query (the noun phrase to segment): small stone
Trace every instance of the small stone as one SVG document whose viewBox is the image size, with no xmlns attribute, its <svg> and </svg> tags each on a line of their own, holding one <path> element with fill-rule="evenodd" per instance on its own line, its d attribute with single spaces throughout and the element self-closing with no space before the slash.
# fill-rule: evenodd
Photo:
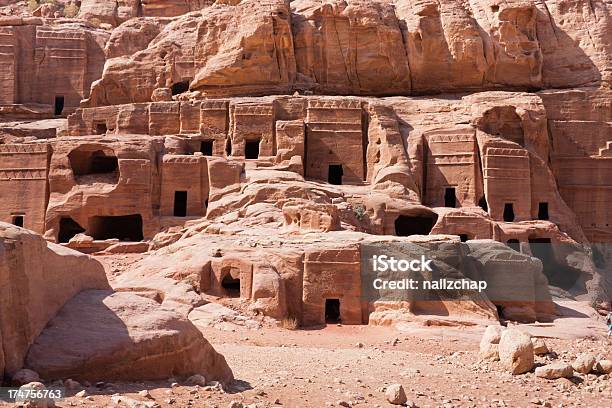
<svg viewBox="0 0 612 408">
<path fill-rule="evenodd" d="M 385 396 L 388 402 L 395 405 L 401 405 L 407 402 L 407 398 L 403 386 L 400 384 L 393 384 L 388 386 L 385 392 Z"/>
<path fill-rule="evenodd" d="M 244 408 L 244 406 L 241 402 L 234 400 L 229 403 L 228 408 Z"/>
<path fill-rule="evenodd" d="M 363 348 L 364 346 L 364 344 L 360 342 L 356 343 L 356 346 L 359 348 Z"/>
<path fill-rule="evenodd" d="M 196 374 L 191 376 L 187 379 L 187 383 L 191 385 L 207 386 L 206 385 L 206 378 L 200 374 Z"/>
<path fill-rule="evenodd" d="M 565 363 L 559 362 L 560 363 L 555 363 L 536 368 L 535 375 L 538 377 L 549 379 L 568 378 L 573 376 L 573 367 Z"/>
<path fill-rule="evenodd" d="M 348 408 L 352 407 L 351 406 L 351 404 L 346 401 L 343 400 L 337 401 L 336 405 Z"/>
<path fill-rule="evenodd" d="M 83 398 L 87 396 L 87 392 L 84 390 L 82 390 L 78 392 L 75 395 L 76 397 Z"/>
<path fill-rule="evenodd" d="M 142 390 L 138 392 L 138 395 L 142 397 L 150 399 L 154 399 L 151 394 L 150 394 L 148 390 Z"/>
<path fill-rule="evenodd" d="M 539 338 L 531 338 L 535 355 L 544 355 L 549 353 L 549 350 L 546 344 L 543 339 Z"/>
</svg>

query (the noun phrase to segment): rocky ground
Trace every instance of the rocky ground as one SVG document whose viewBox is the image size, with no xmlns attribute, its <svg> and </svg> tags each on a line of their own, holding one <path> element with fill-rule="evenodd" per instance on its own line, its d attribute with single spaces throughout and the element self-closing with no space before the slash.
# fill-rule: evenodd
<svg viewBox="0 0 612 408">
<path fill-rule="evenodd" d="M 218 319 L 196 322 L 215 349 L 224 355 L 234 372 L 236 381 L 224 390 L 214 385 L 198 386 L 176 379 L 158 382 L 75 385 L 67 399 L 57 406 L 109 407 L 113 406 L 142 407 L 316 407 L 335 406 L 392 407 L 385 397 L 385 388 L 393 384 L 402 384 L 410 402 L 420 407 L 517 407 L 540 406 L 565 407 L 610 407 L 612 384 L 610 375 L 580 374 L 568 379 L 548 380 L 536 377 L 533 371 L 523 375 L 512 376 L 503 369 L 499 362 L 481 362 L 478 358 L 479 343 L 484 327 L 405 326 L 398 328 L 367 326 L 330 325 L 326 327 L 306 330 L 291 330 L 276 326 L 275 322 L 255 316 L 245 316 L 239 300 L 224 302 L 241 313 L 230 316 L 220 314 Z M 579 353 L 587 352 L 610 359 L 612 341 L 606 338 L 603 321 L 585 314 L 586 306 L 566 301 L 558 304 L 558 308 L 565 316 L 550 324 L 521 325 L 521 329 L 543 338 L 554 353 L 536 359 L 536 366 L 554 361 L 572 362 Z M 111 280 L 121 273 L 122 269 L 139 259 L 142 255 L 131 254 L 100 257 Z"/>
</svg>

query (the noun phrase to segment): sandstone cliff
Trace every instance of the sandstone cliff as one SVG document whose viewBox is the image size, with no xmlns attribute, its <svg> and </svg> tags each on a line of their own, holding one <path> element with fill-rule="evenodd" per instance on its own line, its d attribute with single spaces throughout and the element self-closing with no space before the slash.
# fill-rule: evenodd
<svg viewBox="0 0 612 408">
<path fill-rule="evenodd" d="M 154 89 L 184 83 L 186 88 L 211 96 L 255 95 L 298 91 L 319 94 L 368 95 L 398 95 L 500 89 L 538 90 L 547 88 L 610 85 L 610 43 L 606 39 L 611 20 L 606 3 L 583 1 L 513 1 L 509 2 L 477 1 L 467 3 L 456 0 L 442 2 L 402 0 L 394 1 L 331 1 L 299 0 L 288 3 L 281 0 L 264 2 L 245 0 L 235 5 L 219 3 L 202 7 L 200 11 L 177 17 L 146 45 L 139 40 L 140 52 L 108 61 L 102 80 L 94 86 L 88 106 L 150 101 Z M 114 45 L 128 49 L 129 37 L 125 36 L 126 45 Z M 120 33 L 130 28 L 120 26 L 116 30 Z M 116 57 L 117 53 L 109 52 L 108 58 Z M 121 34 L 114 34 L 120 43 Z"/>
</svg>

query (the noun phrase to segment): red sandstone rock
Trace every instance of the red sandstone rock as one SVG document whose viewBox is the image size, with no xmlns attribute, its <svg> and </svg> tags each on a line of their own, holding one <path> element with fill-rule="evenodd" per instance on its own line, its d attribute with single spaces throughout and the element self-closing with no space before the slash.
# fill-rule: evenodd
<svg viewBox="0 0 612 408">
<path fill-rule="evenodd" d="M 194 374 L 203 374 L 207 379 L 227 382 L 233 379 L 232 373 L 224 358 L 215 351 L 193 324 L 176 312 L 159 306 L 156 301 L 131 293 L 114 293 L 107 291 L 84 291 L 69 301 L 37 339 L 28 352 L 26 366 L 36 371 L 46 380 L 71 378 L 83 381 L 104 381 L 165 379 L 172 375 L 184 378 Z"/>
<path fill-rule="evenodd" d="M 88 256 L 45 241 L 34 233 L 8 224 L 0 223 L 0 346 L 0 372 L 10 376 L 22 367 L 28 349 L 49 321 L 64 305 L 73 296 L 86 289 L 109 289 L 102 265 Z"/>
</svg>

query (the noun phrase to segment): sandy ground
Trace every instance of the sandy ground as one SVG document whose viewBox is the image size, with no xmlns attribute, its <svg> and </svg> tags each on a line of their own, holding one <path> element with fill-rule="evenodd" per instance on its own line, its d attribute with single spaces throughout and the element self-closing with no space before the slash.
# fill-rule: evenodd
<svg viewBox="0 0 612 408">
<path fill-rule="evenodd" d="M 477 353 L 483 327 L 431 327 L 403 325 L 399 328 L 366 326 L 345 326 L 333 325 L 313 330 L 288 330 L 265 323 L 261 329 L 250 329 L 243 326 L 200 327 L 204 335 L 227 360 L 237 380 L 224 391 L 208 387 L 189 386 L 174 378 L 159 382 L 99 384 L 71 391 L 72 396 L 57 406 L 116 407 L 230 407 L 233 400 L 251 407 L 393 407 L 384 398 L 384 386 L 395 383 L 402 384 L 409 399 L 420 407 L 534 407 L 538 406 L 603 408 L 612 406 L 612 376 L 579 375 L 571 379 L 549 380 L 538 378 L 532 373 L 516 376 L 506 373 L 497 362 L 479 363 Z M 568 301 L 557 304 L 565 316 L 550 324 L 521 325 L 521 328 L 545 339 L 561 361 L 571 362 L 578 353 L 588 351 L 610 358 L 612 341 L 606 338 L 603 320 L 596 317 L 586 305 Z M 138 255 L 102 257 L 110 277 L 119 273 L 122 268 L 138 259 Z M 118 396 L 129 397 L 128 403 L 115 404 Z M 536 357 L 537 363 L 544 364 L 548 361 L 546 357 Z M 73 395 L 83 389 L 87 396 Z"/>
</svg>

